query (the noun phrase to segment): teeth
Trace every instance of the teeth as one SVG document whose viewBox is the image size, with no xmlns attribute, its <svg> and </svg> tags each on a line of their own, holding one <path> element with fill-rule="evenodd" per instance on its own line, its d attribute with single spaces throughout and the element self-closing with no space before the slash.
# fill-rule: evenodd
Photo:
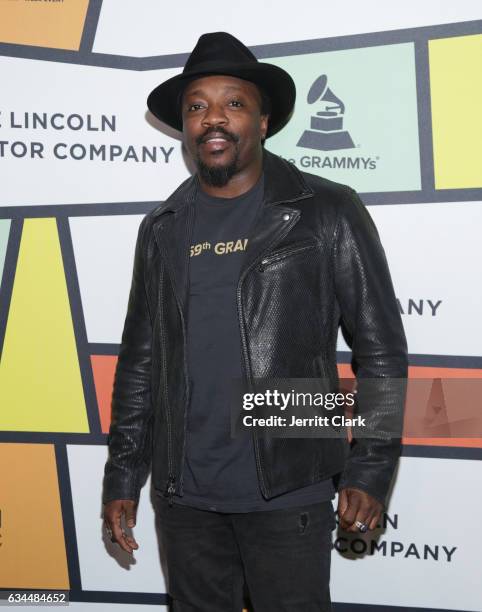
<svg viewBox="0 0 482 612">
<path fill-rule="evenodd" d="M 226 139 L 221 137 L 215 137 L 207 140 L 206 142 L 222 142 L 226 141 Z"/>
</svg>

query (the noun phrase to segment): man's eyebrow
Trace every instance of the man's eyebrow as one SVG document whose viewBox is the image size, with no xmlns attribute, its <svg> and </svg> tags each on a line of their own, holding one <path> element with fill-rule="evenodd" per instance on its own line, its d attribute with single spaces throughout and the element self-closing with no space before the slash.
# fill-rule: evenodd
<svg viewBox="0 0 482 612">
<path fill-rule="evenodd" d="M 201 88 L 199 88 L 194 90 L 186 92 L 185 95 L 186 97 L 192 95 L 202 95 L 205 91 Z M 234 90 L 241 90 L 243 89 L 239 86 L 235 85 L 230 85 L 223 88 L 225 91 Z"/>
</svg>

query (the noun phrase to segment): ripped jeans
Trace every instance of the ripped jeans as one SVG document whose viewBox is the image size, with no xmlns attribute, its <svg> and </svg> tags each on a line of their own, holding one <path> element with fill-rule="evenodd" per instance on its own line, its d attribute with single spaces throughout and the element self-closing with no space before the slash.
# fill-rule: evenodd
<svg viewBox="0 0 482 612">
<path fill-rule="evenodd" d="M 332 542 L 332 533 L 336 525 L 331 501 L 278 510 L 228 514 L 202 510 L 175 504 L 170 507 L 165 499 L 156 497 L 156 510 L 160 534 L 161 553 L 167 572 L 166 578 L 171 602 L 169 609 L 173 612 L 241 612 L 245 604 L 244 596 L 248 593 L 249 610 L 255 612 L 330 612 L 331 606 L 329 585 Z"/>
</svg>

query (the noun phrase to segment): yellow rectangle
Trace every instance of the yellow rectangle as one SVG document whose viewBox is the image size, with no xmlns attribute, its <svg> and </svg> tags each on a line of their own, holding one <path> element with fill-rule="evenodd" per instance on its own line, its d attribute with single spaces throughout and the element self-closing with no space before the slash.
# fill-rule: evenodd
<svg viewBox="0 0 482 612">
<path fill-rule="evenodd" d="M 433 140 L 435 183 L 436 189 L 477 188 L 482 187 L 482 162 L 480 154 L 482 135 L 482 34 L 449 38 L 429 41 L 430 82 Z"/>
</svg>

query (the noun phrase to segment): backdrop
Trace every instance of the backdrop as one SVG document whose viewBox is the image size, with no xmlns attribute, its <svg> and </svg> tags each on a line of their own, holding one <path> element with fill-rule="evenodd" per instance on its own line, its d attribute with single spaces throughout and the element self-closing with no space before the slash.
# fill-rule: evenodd
<svg viewBox="0 0 482 612">
<path fill-rule="evenodd" d="M 411 379 L 429 380 L 413 405 L 420 416 L 441 415 L 456 422 L 466 406 L 446 385 L 452 380 L 481 382 L 482 376 L 482 290 L 480 281 L 482 202 L 482 35 L 481 6 L 477 0 L 407 2 L 297 0 L 297 4 L 250 0 L 228 6 L 187 1 L 168 4 L 151 0 L 0 0 L 0 517 L 0 587 L 6 592 L 17 589 L 68 589 L 74 610 L 148 610 L 147 605 L 167 603 L 148 483 L 142 492 L 135 534 L 141 546 L 132 561 L 102 534 L 100 493 L 110 415 L 112 383 L 127 304 L 137 230 L 143 215 L 158 205 L 189 173 L 178 136 L 148 114 L 144 100 L 156 84 L 179 72 L 201 33 L 225 29 L 242 39 L 259 58 L 280 65 L 294 76 L 298 93 L 295 113 L 288 126 L 265 145 L 303 169 L 357 188 L 376 223 L 386 251 L 409 344 Z M 480 610 L 482 598 L 480 574 L 480 532 L 482 433 L 476 426 L 470 431 L 447 427 L 407 434 L 390 504 L 378 530 L 364 537 L 335 532 L 331 592 L 337 610 Z M 350 350 L 340 337 L 338 358 L 340 373 L 350 375 Z M 334 120 L 312 125 L 311 117 L 329 109 Z M 307 94 L 316 80 L 316 96 Z"/>
</svg>

